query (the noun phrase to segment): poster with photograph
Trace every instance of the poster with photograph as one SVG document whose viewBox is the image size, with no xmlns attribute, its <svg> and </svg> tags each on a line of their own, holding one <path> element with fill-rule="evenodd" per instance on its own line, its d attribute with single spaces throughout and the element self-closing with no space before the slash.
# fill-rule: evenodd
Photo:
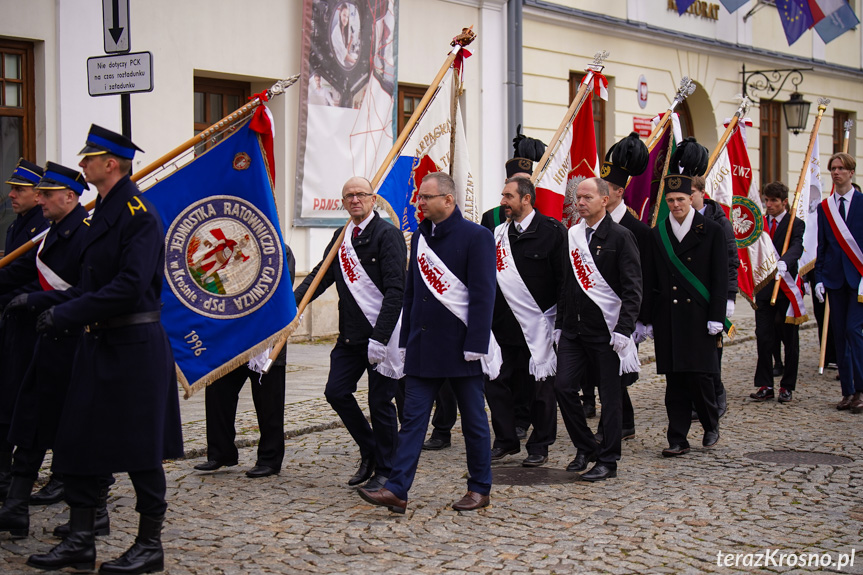
<svg viewBox="0 0 863 575">
<path fill-rule="evenodd" d="M 394 135 L 394 100 L 396 85 L 397 0 L 304 0 L 304 26 L 300 112 L 299 122 L 294 225 L 317 226 L 342 225 L 348 216 L 341 203 L 341 187 L 348 178 L 357 174 L 371 179 L 391 149 Z"/>
</svg>

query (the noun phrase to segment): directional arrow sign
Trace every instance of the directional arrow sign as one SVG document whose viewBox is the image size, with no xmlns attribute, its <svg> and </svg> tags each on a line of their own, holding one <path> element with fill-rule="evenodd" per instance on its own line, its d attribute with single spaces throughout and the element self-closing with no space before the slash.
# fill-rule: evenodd
<svg viewBox="0 0 863 575">
<path fill-rule="evenodd" d="M 129 28 L 129 0 L 102 0 L 103 6 L 103 19 L 104 49 L 107 54 L 117 53 L 125 53 L 130 51 Z"/>
</svg>

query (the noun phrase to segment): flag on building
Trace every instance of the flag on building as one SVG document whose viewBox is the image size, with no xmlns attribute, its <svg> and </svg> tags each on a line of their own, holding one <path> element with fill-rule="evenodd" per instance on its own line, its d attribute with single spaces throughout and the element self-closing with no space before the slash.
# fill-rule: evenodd
<svg viewBox="0 0 863 575">
<path fill-rule="evenodd" d="M 745 4 L 751 0 L 720 0 L 720 2 L 726 9 L 729 13 L 733 13 Z"/>
<path fill-rule="evenodd" d="M 798 40 L 801 35 L 813 26 L 814 22 L 808 0 L 775 0 L 775 4 L 781 20 L 788 44 L 791 45 Z"/>
<path fill-rule="evenodd" d="M 815 24 L 814 28 L 825 43 L 830 42 L 846 32 L 857 27 L 860 22 L 849 2 L 845 0 L 809 0 Z"/>
<path fill-rule="evenodd" d="M 399 225 L 403 232 L 414 231 L 423 218 L 417 196 L 423 177 L 430 172 L 445 172 L 451 175 L 455 182 L 458 205 L 465 217 L 478 222 L 479 215 L 474 196 L 474 181 L 470 166 L 465 134 L 464 105 L 459 72 L 452 66 L 446 73 L 427 107 L 396 158 L 377 187 L 376 193 L 389 203 L 399 220 Z"/>
<path fill-rule="evenodd" d="M 607 80 L 600 74 L 594 73 L 592 77 L 594 83 L 570 126 L 562 138 L 559 146 L 536 184 L 536 208 L 542 213 L 562 221 L 569 226 L 575 224 L 578 216 L 574 209 L 574 189 L 581 181 L 598 175 L 599 167 L 593 115 L 592 100 L 594 95 L 607 98 Z M 553 141 L 550 146 L 555 146 Z"/>
<path fill-rule="evenodd" d="M 297 313 L 272 184 L 271 162 L 265 158 L 272 153 L 272 124 L 265 107 L 261 105 L 252 119 L 213 147 L 146 190 L 146 198 L 158 209 L 165 231 L 165 278 L 162 293 L 162 321 L 171 343 L 178 375 L 187 397 L 265 350 L 284 332 Z"/>
</svg>

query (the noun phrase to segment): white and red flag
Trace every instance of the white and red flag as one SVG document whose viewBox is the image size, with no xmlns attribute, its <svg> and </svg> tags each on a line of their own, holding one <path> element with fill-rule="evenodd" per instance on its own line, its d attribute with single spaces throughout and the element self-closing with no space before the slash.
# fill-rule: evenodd
<svg viewBox="0 0 863 575">
<path fill-rule="evenodd" d="M 817 208 L 822 200 L 822 184 L 820 174 L 819 145 L 819 138 L 817 133 L 815 139 L 804 180 L 800 201 L 797 207 L 796 217 L 805 223 L 804 238 L 804 251 L 798 263 L 800 275 L 807 273 L 814 267 L 817 251 L 818 224 L 817 215 Z M 795 191 L 789 191 L 789 206 L 793 205 Z"/>
</svg>

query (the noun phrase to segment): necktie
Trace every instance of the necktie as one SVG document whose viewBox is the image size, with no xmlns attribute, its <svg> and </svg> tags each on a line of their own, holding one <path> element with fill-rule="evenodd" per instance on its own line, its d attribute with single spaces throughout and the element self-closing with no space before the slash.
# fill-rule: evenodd
<svg viewBox="0 0 863 575">
<path fill-rule="evenodd" d="M 520 223 L 516 223 L 515 227 L 518 234 L 521 234 L 523 232 L 523 228 L 521 227 Z"/>
<path fill-rule="evenodd" d="M 775 218 L 771 218 L 769 229 L 769 233 L 771 238 L 773 238 L 777 227 L 777 222 Z"/>
<path fill-rule="evenodd" d="M 839 200 L 840 201 L 839 208 L 839 213 L 843 220 L 843 221 L 846 220 L 846 211 L 845 204 L 846 200 L 844 197 L 840 197 Z"/>
<path fill-rule="evenodd" d="M 352 232 L 352 239 L 353 239 L 357 238 L 360 234 L 362 230 L 358 227 L 354 227 L 353 231 Z"/>
<path fill-rule="evenodd" d="M 586 232 L 585 230 L 587 243 L 589 244 L 591 238 L 595 230 L 594 229 L 590 227 L 586 227 Z"/>
</svg>

